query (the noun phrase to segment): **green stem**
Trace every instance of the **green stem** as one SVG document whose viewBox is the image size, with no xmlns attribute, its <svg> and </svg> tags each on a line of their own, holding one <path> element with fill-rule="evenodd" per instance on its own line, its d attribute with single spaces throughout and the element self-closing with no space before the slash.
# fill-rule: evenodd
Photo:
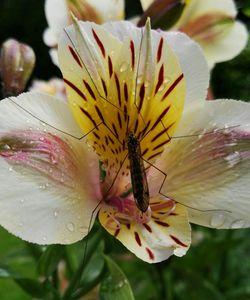
<svg viewBox="0 0 250 300">
<path fill-rule="evenodd" d="M 86 265 L 86 262 L 89 261 L 89 260 L 91 256 L 94 252 L 96 248 L 96 245 L 100 242 L 101 236 L 101 231 L 95 233 L 95 234 L 94 242 L 89 245 L 89 248 L 88 246 L 89 238 L 89 234 L 86 238 L 86 241 L 84 247 L 84 254 L 79 266 L 73 276 L 71 280 L 67 289 L 66 290 L 64 295 L 62 299 L 65 300 L 69 300 L 74 292 L 77 288 L 79 284 L 84 270 Z"/>
</svg>

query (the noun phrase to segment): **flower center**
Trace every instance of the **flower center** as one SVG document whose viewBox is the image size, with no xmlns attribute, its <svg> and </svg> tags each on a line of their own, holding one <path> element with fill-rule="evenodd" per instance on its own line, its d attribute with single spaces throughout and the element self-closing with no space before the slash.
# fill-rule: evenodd
<svg viewBox="0 0 250 300">
<path fill-rule="evenodd" d="M 105 225 L 111 229 L 120 229 L 121 225 L 134 224 L 132 223 L 139 224 L 145 224 L 150 222 L 151 218 L 155 219 L 160 220 L 170 214 L 175 210 L 176 204 L 174 200 L 170 199 L 164 199 L 156 198 L 158 199 L 153 199 L 149 206 L 147 211 L 143 213 L 137 207 L 132 195 L 130 195 L 124 198 L 117 196 L 112 197 L 106 202 L 109 207 L 112 207 L 112 211 L 108 223 Z"/>
</svg>

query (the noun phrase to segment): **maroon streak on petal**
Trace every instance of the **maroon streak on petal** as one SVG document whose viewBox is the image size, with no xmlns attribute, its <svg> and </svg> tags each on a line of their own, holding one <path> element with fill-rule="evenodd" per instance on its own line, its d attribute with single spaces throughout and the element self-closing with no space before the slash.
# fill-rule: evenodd
<svg viewBox="0 0 250 300">
<path fill-rule="evenodd" d="M 167 223 L 161 221 L 155 220 L 154 222 L 159 225 L 164 226 L 162 227 L 167 227 L 171 226 Z"/>
<path fill-rule="evenodd" d="M 136 241 L 139 246 L 143 245 L 142 244 L 138 233 L 136 232 L 134 232 L 135 238 Z"/>
<path fill-rule="evenodd" d="M 161 100 L 162 101 L 172 92 L 179 83 L 184 77 L 183 72 L 173 83 L 166 92 L 163 96 Z"/>
<path fill-rule="evenodd" d="M 143 225 L 148 232 L 152 233 L 152 229 L 151 228 L 148 224 L 144 223 L 143 224 Z"/>
<path fill-rule="evenodd" d="M 163 82 L 164 76 L 164 66 L 162 63 L 162 65 L 159 72 L 158 79 L 156 87 L 155 92 L 154 94 L 156 95 Z"/>
<path fill-rule="evenodd" d="M 92 27 L 92 32 L 95 39 L 101 51 L 104 58 L 105 58 L 105 49 L 103 44 L 97 34 Z"/>
<path fill-rule="evenodd" d="M 96 97 L 93 91 L 90 86 L 86 80 L 83 80 L 84 83 L 86 88 L 93 99 L 96 100 Z"/>
<path fill-rule="evenodd" d="M 155 258 L 153 253 L 149 248 L 145 248 L 148 254 L 150 259 L 153 260 L 155 259 L 153 258 Z"/>
<path fill-rule="evenodd" d="M 158 47 L 157 56 L 157 64 L 160 60 L 162 55 L 163 42 L 163 38 L 161 37 Z"/>
<path fill-rule="evenodd" d="M 83 100 L 87 101 L 86 97 L 85 96 L 78 87 L 76 87 L 73 83 L 68 80 L 64 78 L 65 79 L 63 79 L 65 83 L 75 91 Z"/>
<path fill-rule="evenodd" d="M 134 70 L 135 62 L 135 50 L 134 43 L 131 39 L 130 43 L 131 57 L 132 70 L 133 68 Z"/>
<path fill-rule="evenodd" d="M 188 247 L 188 245 L 187 245 L 182 242 L 176 237 L 172 235 L 169 236 L 179 245 L 183 247 Z"/>
<path fill-rule="evenodd" d="M 108 58 L 108 64 L 110 79 L 113 73 L 113 66 L 112 61 L 109 55 Z"/>
<path fill-rule="evenodd" d="M 80 60 L 77 54 L 71 46 L 68 46 L 69 49 L 72 56 L 79 66 L 82 68 L 82 65 Z"/>
</svg>

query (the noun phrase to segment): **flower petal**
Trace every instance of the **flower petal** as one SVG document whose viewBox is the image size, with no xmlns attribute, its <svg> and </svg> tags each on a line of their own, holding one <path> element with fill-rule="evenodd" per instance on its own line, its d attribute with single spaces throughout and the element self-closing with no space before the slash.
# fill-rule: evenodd
<svg viewBox="0 0 250 300">
<path fill-rule="evenodd" d="M 79 131 L 65 103 L 46 95 L 31 93 L 27 93 L 15 98 L 2 100 L 0 104 L 0 158 L 1 171 L 0 175 L 1 189 L 0 212 L 0 224 L 12 233 L 28 241 L 43 244 L 59 243 L 66 244 L 80 240 L 90 230 L 90 219 L 93 211 L 100 199 L 99 174 L 98 160 L 94 154 L 87 145 L 84 139 L 79 140 L 55 129 L 59 128 L 67 132 Z M 45 123 L 51 124 L 54 128 Z"/>
<path fill-rule="evenodd" d="M 246 45 L 248 36 L 245 26 L 239 22 L 235 22 L 237 11 L 233 0 L 220 0 L 222 1 L 212 0 L 208 1 L 204 0 L 191 0 L 187 5 L 180 19 L 174 27 L 176 29 L 185 32 L 200 44 L 203 49 L 206 56 L 209 67 L 212 68 L 215 63 L 225 61 L 231 59 L 241 52 Z"/>
<path fill-rule="evenodd" d="M 68 15 L 67 8 L 65 0 L 46 0 L 45 3 L 45 15 L 49 26 L 46 30 L 44 34 L 44 42 L 49 46 L 56 46 L 57 44 L 58 39 L 62 29 L 68 24 Z"/>
<path fill-rule="evenodd" d="M 144 11 L 155 1 L 153 0 L 140 0 L 142 7 Z"/>
<path fill-rule="evenodd" d="M 209 71 L 206 60 L 204 56 L 203 52 L 199 45 L 186 35 L 182 33 L 178 32 L 164 32 L 169 45 L 174 51 L 178 58 L 185 77 L 186 83 L 186 93 L 185 108 L 189 107 L 190 103 L 196 101 L 201 101 L 201 99 L 206 99 L 207 93 L 207 89 L 209 85 Z"/>
<path fill-rule="evenodd" d="M 204 49 L 209 67 L 212 68 L 215 63 L 221 62 L 232 59 L 233 58 L 239 54 L 246 46 L 248 38 L 248 32 L 245 25 L 240 22 L 236 21 L 238 22 L 234 22 L 230 31 L 223 39 L 216 41 L 216 45 L 212 46 L 211 44 L 207 44 L 203 49 Z"/>
<path fill-rule="evenodd" d="M 250 107 L 248 103 L 230 100 L 218 100 L 214 101 L 207 101 L 190 109 L 185 115 L 177 130 L 176 136 L 180 138 L 173 138 L 171 143 L 157 163 L 167 176 L 161 190 L 163 194 L 186 206 L 189 211 L 189 218 L 191 222 L 210 227 L 223 228 L 230 228 L 249 227 L 250 201 L 249 193 L 248 189 L 250 176 Z M 159 175 L 151 178 L 151 184 L 158 184 L 158 190 L 160 184 Z"/>
<path fill-rule="evenodd" d="M 159 218 L 159 214 L 152 212 L 151 220 L 147 223 L 143 224 L 135 223 L 135 222 L 126 224 L 118 223 L 115 218 L 116 209 L 109 206 L 103 206 L 99 212 L 99 219 L 102 225 L 109 233 L 113 235 L 138 257 L 143 260 L 149 263 L 156 263 L 167 259 L 172 255 L 183 256 L 188 249 L 191 241 L 191 233 L 188 221 L 186 208 L 178 204 L 175 209 L 174 213 L 168 214 Z M 151 206 L 155 203 L 159 204 L 162 201 L 166 201 L 158 198 L 153 198 L 151 201 Z"/>
<path fill-rule="evenodd" d="M 143 30 L 128 22 L 113 22 L 102 27 L 92 23 L 75 22 L 75 33 L 73 28 L 67 29 L 73 43 L 73 47 L 69 42 L 68 38 L 64 37 L 59 46 L 59 55 L 64 78 L 67 85 L 68 97 L 77 120 L 84 132 L 94 130 L 88 137 L 98 154 L 115 175 L 120 167 L 124 163 L 125 172 L 127 164 L 124 160 L 127 154 L 126 148 L 128 131 L 136 135 L 141 142 L 141 150 L 145 159 L 152 160 L 161 153 L 165 144 L 169 141 L 180 118 L 183 107 L 185 95 L 185 85 L 183 73 L 176 57 L 161 34 L 155 31 L 151 31 L 149 21 Z"/>
</svg>

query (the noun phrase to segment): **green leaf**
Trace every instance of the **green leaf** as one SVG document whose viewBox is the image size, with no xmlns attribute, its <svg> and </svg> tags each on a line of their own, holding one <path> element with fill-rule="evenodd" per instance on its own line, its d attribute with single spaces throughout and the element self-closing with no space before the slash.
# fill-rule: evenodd
<svg viewBox="0 0 250 300">
<path fill-rule="evenodd" d="M 0 266 L 0 278 L 14 278 L 18 276 L 17 274 L 12 271 L 7 267 L 3 266 Z"/>
<path fill-rule="evenodd" d="M 45 288 L 43 284 L 35 280 L 31 279 L 23 278 L 18 278 L 20 279 L 15 279 L 15 282 L 25 291 L 32 296 L 39 299 L 48 299 L 48 293 L 49 291 Z"/>
<path fill-rule="evenodd" d="M 122 271 L 114 261 L 110 258 L 106 256 L 105 255 L 105 259 L 107 263 L 108 268 L 110 272 L 109 276 L 105 279 L 103 281 L 100 288 L 100 299 L 103 300 L 114 300 L 112 299 L 121 300 L 134 300 L 134 296 L 128 280 Z"/>
<path fill-rule="evenodd" d="M 44 284 L 32 279 L 26 278 L 21 277 L 21 275 L 15 272 L 14 272 L 9 268 L 4 266 L 0 266 L 0 278 L 6 278 L 13 279 L 24 291 L 32 296 L 37 298 L 40 299 L 48 299 L 47 294 L 48 296 L 49 291 L 45 286 Z"/>
<path fill-rule="evenodd" d="M 38 270 L 40 274 L 46 277 L 50 276 L 57 268 L 58 264 L 62 258 L 64 254 L 64 246 L 60 245 L 51 245 L 53 246 L 48 246 L 44 253 L 42 255 L 39 261 L 38 266 Z"/>
</svg>

